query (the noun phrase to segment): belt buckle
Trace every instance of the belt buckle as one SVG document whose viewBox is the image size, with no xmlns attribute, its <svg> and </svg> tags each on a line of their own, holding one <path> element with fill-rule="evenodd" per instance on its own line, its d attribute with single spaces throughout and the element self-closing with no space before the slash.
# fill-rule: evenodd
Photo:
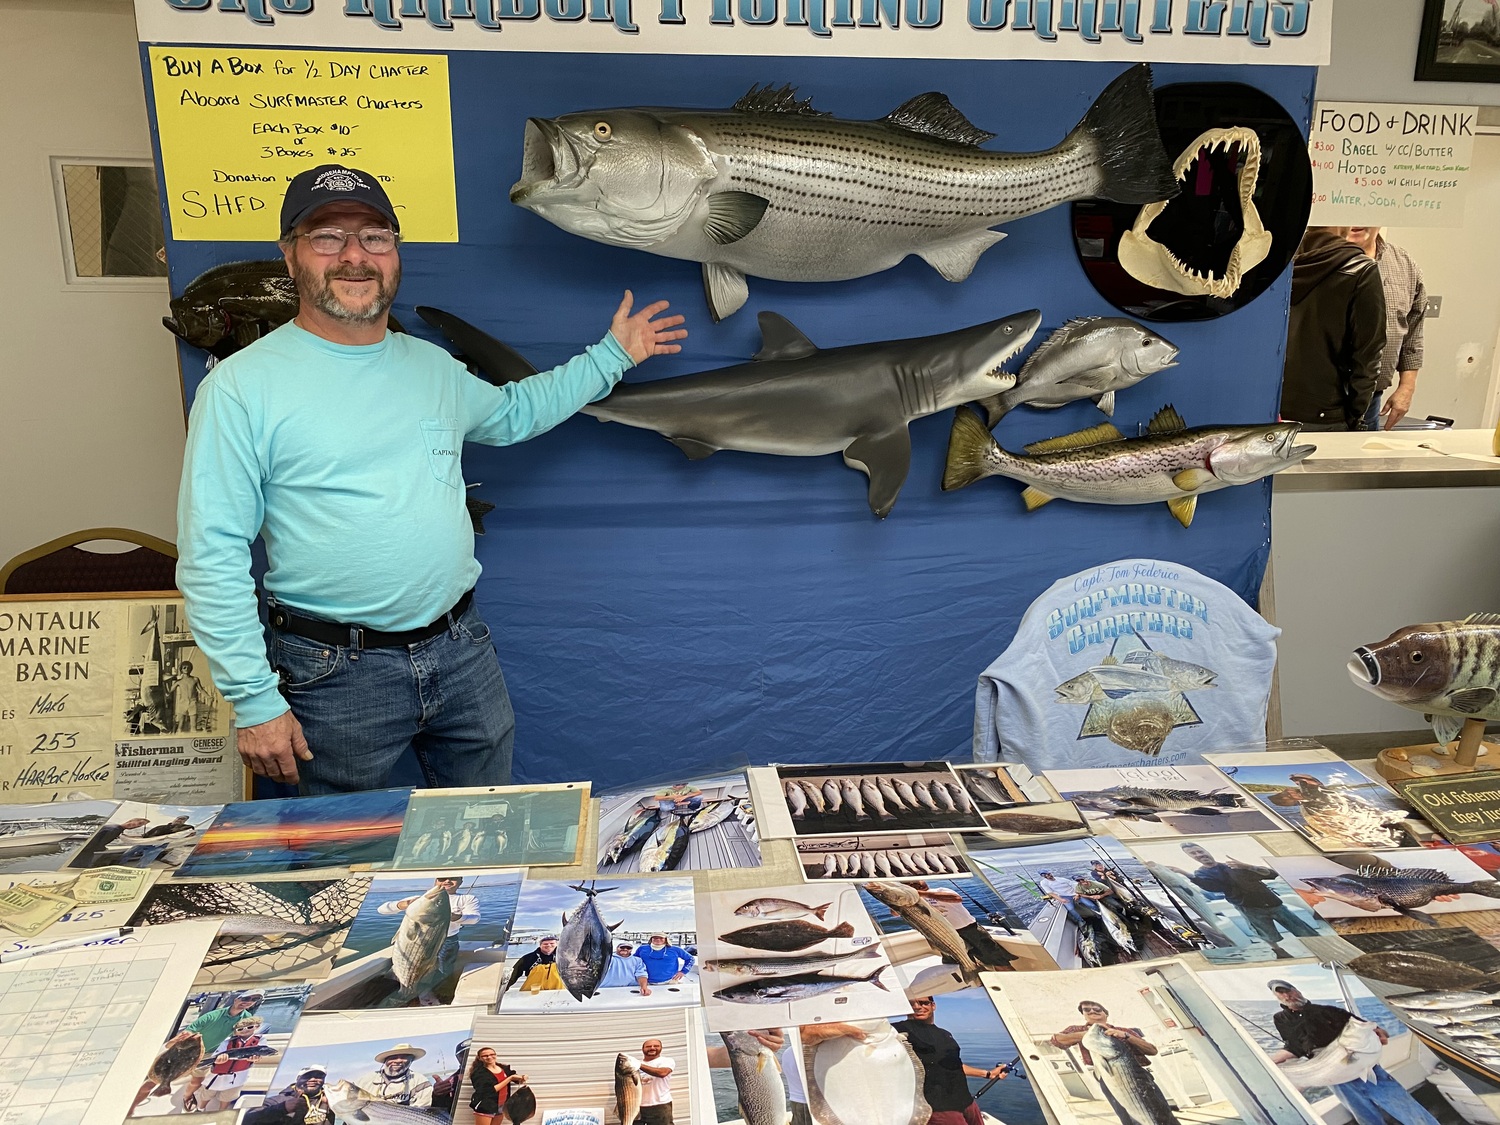
<svg viewBox="0 0 1500 1125">
<path fill-rule="evenodd" d="M 362 627 L 356 626 L 351 626 L 349 632 L 349 640 L 351 648 L 357 651 L 362 651 L 364 647 L 364 635 L 365 631 Z"/>
</svg>

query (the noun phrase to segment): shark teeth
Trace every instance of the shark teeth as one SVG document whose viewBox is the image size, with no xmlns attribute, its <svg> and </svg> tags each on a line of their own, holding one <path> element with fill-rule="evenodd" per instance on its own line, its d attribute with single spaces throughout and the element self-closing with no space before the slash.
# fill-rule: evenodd
<svg viewBox="0 0 1500 1125">
<path fill-rule="evenodd" d="M 1119 263 L 1132 277 L 1154 287 L 1187 295 L 1209 295 L 1223 299 L 1234 295 L 1246 274 L 1269 255 L 1272 237 L 1264 228 L 1253 201 L 1262 158 L 1259 135 L 1252 129 L 1241 125 L 1227 128 L 1207 130 L 1184 148 L 1172 165 L 1177 180 L 1184 183 L 1197 161 L 1206 155 L 1238 148 L 1241 158 L 1237 179 L 1243 229 L 1222 275 L 1193 269 L 1147 233 L 1150 226 L 1171 201 L 1156 202 L 1143 207 L 1130 231 L 1122 236 L 1118 254 Z"/>
</svg>

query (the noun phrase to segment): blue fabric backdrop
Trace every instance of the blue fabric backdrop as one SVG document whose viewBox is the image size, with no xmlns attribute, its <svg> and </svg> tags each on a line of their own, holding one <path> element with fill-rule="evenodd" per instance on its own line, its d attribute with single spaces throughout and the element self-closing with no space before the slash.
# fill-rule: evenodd
<svg viewBox="0 0 1500 1125">
<path fill-rule="evenodd" d="M 694 464 L 658 435 L 581 417 L 516 448 L 465 447 L 465 475 L 496 508 L 476 549 L 484 570 L 476 597 L 493 629 L 518 716 L 516 779 L 543 782 L 589 776 L 600 786 L 748 761 L 922 759 L 968 753 L 976 676 L 1006 645 L 1028 602 L 1059 576 L 1123 556 L 1155 557 L 1196 567 L 1253 601 L 1269 553 L 1269 482 L 1207 495 L 1185 531 L 1163 506 L 1110 508 L 1056 503 L 1027 515 L 1015 483 L 998 478 L 950 495 L 939 492 L 950 415 L 914 423 L 912 472 L 890 519 L 877 521 L 865 505 L 865 479 L 835 457 L 793 459 L 725 452 Z M 624 287 L 688 314 L 692 333 L 682 356 L 653 359 L 630 379 L 661 378 L 739 362 L 758 349 L 757 311 L 783 313 L 822 346 L 936 333 L 1034 307 L 1045 317 L 1035 342 L 1071 317 L 1115 312 L 1086 281 L 1073 250 L 1066 206 L 1013 223 L 966 283 L 953 286 L 916 258 L 872 278 L 815 286 L 751 280 L 748 306 L 716 327 L 703 306 L 698 266 L 575 238 L 506 201 L 518 171 L 525 118 L 630 104 L 726 106 L 755 82 L 793 83 L 839 117 L 875 118 L 922 90 L 942 90 L 978 125 L 999 135 L 988 147 L 1026 151 L 1051 146 L 1074 125 L 1120 67 L 1116 64 L 571 55 L 457 52 L 450 59 L 461 242 L 404 246 L 399 318 L 425 332 L 411 306 L 435 304 L 488 329 L 545 369 L 601 336 Z M 1182 349 L 1180 365 L 1121 395 L 1115 421 L 1128 434 L 1168 401 L 1192 424 L 1269 421 L 1277 412 L 1289 286 L 1286 276 L 1253 304 L 1218 321 L 1158 327 Z M 1315 72 L 1283 67 L 1157 66 L 1155 82 L 1241 81 L 1267 91 L 1306 129 Z M 1045 413 L 1021 409 L 1006 417 L 996 435 L 1009 448 L 1104 421 L 1091 403 Z M 212 264 L 275 253 L 263 244 L 168 242 L 173 294 Z M 204 353 L 182 347 L 189 397 L 202 377 Z"/>
</svg>

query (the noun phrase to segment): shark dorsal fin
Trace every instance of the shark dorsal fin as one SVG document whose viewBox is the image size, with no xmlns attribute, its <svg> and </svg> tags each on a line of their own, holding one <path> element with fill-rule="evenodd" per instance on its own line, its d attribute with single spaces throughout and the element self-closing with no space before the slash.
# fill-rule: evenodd
<svg viewBox="0 0 1500 1125">
<path fill-rule="evenodd" d="M 762 337 L 761 349 L 752 357 L 757 361 L 802 359 L 815 353 L 819 350 L 803 333 L 784 317 L 774 312 L 762 311 L 757 315 Z"/>
<path fill-rule="evenodd" d="M 1169 404 L 1160 409 L 1153 417 L 1148 425 L 1147 432 L 1151 434 L 1167 434 L 1179 432 L 1187 429 L 1187 425 L 1175 408 Z"/>
<path fill-rule="evenodd" d="M 798 100 L 795 86 L 787 85 L 777 88 L 768 84 L 764 87 L 753 86 L 732 105 L 731 110 L 750 113 L 787 114 L 806 116 L 830 116 L 828 112 L 814 109 L 811 97 Z"/>
<path fill-rule="evenodd" d="M 911 98 L 886 116 L 885 123 L 909 131 L 960 144 L 977 147 L 996 136 L 975 126 L 952 104 L 947 96 L 939 92 L 928 92 Z"/>
<path fill-rule="evenodd" d="M 1102 423 L 1093 427 L 1065 435 L 1026 445 L 1023 450 L 1028 454 L 1036 454 L 1088 447 L 1124 439 L 1121 433 L 1112 423 Z"/>
<path fill-rule="evenodd" d="M 1463 624 L 1480 625 L 1500 625 L 1500 613 L 1483 612 L 1472 614 L 1463 619 Z"/>
<path fill-rule="evenodd" d="M 1096 316 L 1089 316 L 1071 319 L 1049 335 L 1030 355 L 1021 369 L 1020 375 L 1024 376 L 1029 368 L 1042 357 L 1070 340 L 1081 331 L 1087 331 L 1087 326 L 1092 322 L 1104 318 Z"/>
</svg>

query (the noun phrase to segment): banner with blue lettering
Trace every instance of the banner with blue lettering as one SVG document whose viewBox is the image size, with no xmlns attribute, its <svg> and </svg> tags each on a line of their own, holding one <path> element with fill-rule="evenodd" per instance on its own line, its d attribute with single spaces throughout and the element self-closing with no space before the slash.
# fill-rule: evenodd
<svg viewBox="0 0 1500 1125">
<path fill-rule="evenodd" d="M 412 308 L 435 305 L 481 327 L 545 370 L 601 338 L 624 289 L 686 314 L 691 333 L 680 356 L 652 358 L 626 380 L 659 380 L 746 362 L 763 346 L 755 314 L 778 312 L 820 349 L 944 333 L 1034 309 L 1041 314 L 1031 348 L 1074 317 L 1119 315 L 1084 276 L 1066 204 L 1008 223 L 965 281 L 952 283 L 919 257 L 854 280 L 799 284 L 750 276 L 744 309 L 713 322 L 699 264 L 583 239 L 512 203 L 528 120 L 619 106 L 727 108 L 754 86 L 788 87 L 836 120 L 877 120 L 917 95 L 938 90 L 1000 151 L 1038 152 L 1061 142 L 1128 61 L 1154 60 L 1154 84 L 1240 82 L 1269 94 L 1306 130 L 1316 63 L 1326 61 L 1329 3 L 1298 0 L 682 0 L 495 0 L 137 0 L 143 63 L 160 148 L 173 295 L 215 264 L 276 257 L 274 219 L 287 176 L 335 160 L 381 175 L 397 206 L 426 229 L 401 245 L 403 280 L 394 313 L 409 330 L 436 340 Z M 1057 501 L 1028 513 L 1016 482 L 996 477 L 952 493 L 941 490 L 952 410 L 912 421 L 910 470 L 887 519 L 872 515 L 865 478 L 837 455 L 782 456 L 726 451 L 695 461 L 655 433 L 581 416 L 516 447 L 465 446 L 463 472 L 476 497 L 496 506 L 478 543 L 478 603 L 491 627 L 517 712 L 516 778 L 529 782 L 591 776 L 599 786 L 715 770 L 728 763 L 968 756 L 976 678 L 1009 643 L 1027 606 L 1060 577 L 1130 555 L 1192 567 L 1253 602 L 1269 556 L 1269 481 L 1205 494 L 1186 529 L 1163 504 L 1112 507 Z M 1267 422 L 1277 415 L 1290 281 L 1285 275 L 1255 301 L 1219 319 L 1155 325 L 1179 349 L 1178 364 L 1117 395 L 1113 423 L 1132 436 L 1167 402 L 1190 424 Z M 1087 399 L 1051 411 L 1017 408 L 994 431 L 1006 450 L 1106 421 Z M 206 352 L 182 345 L 188 399 L 204 375 Z"/>
</svg>

